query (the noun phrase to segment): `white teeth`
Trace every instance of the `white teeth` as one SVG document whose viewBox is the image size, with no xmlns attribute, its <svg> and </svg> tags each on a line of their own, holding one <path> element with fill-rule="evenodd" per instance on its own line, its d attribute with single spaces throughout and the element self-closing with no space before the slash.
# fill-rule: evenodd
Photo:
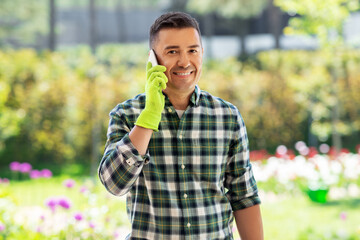
<svg viewBox="0 0 360 240">
<path fill-rule="evenodd" d="M 177 75 L 185 76 L 186 75 L 190 75 L 192 73 L 190 72 L 188 73 L 174 73 Z"/>
</svg>

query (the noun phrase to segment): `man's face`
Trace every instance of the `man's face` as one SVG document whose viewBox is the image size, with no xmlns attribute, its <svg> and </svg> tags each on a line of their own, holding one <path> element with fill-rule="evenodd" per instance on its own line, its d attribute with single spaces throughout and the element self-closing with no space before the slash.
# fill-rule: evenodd
<svg viewBox="0 0 360 240">
<path fill-rule="evenodd" d="M 189 94 L 194 91 L 195 86 L 198 82 L 200 78 L 202 66 L 203 49 L 201 45 L 200 37 L 196 29 L 191 27 L 180 29 L 173 28 L 165 29 L 161 29 L 153 45 L 153 48 L 156 54 L 159 64 L 165 66 L 167 69 L 165 73 L 168 79 L 167 88 L 163 91 L 166 93 L 176 92 L 182 94 Z"/>
</svg>

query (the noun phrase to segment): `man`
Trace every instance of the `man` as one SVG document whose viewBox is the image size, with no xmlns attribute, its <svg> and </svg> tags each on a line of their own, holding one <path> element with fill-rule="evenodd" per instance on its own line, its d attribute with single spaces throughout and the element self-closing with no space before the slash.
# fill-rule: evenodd
<svg viewBox="0 0 360 240">
<path fill-rule="evenodd" d="M 127 208 L 132 229 L 128 239 L 191 239 L 195 240 L 210 239 L 232 239 L 232 222 L 235 217 L 238 230 L 243 239 L 263 239 L 263 230 L 256 185 L 249 161 L 248 140 L 244 123 L 236 107 L 225 101 L 200 90 L 197 84 L 200 78 L 202 67 L 203 51 L 198 23 L 190 15 L 180 12 L 173 12 L 162 15 L 155 21 L 150 30 L 150 47 L 156 54 L 159 65 L 153 67 L 150 61 L 147 65 L 147 76 L 145 93 L 118 105 L 110 114 L 110 120 L 105 151 L 99 167 L 99 178 L 109 192 L 118 196 L 127 194 Z"/>
</svg>

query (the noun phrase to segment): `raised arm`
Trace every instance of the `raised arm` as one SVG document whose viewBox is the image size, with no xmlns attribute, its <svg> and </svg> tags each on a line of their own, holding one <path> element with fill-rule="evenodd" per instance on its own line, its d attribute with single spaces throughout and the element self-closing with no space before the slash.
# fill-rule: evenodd
<svg viewBox="0 0 360 240">
<path fill-rule="evenodd" d="M 166 68 L 160 65 L 153 67 L 149 62 L 147 68 L 147 73 L 145 107 L 137 118 L 134 128 L 130 129 L 133 125 L 129 119 L 135 117 L 133 112 L 131 116 L 127 116 L 127 112 L 123 109 L 132 108 L 131 104 L 126 106 L 122 105 L 110 113 L 110 120 L 107 137 L 107 141 L 104 155 L 99 165 L 98 174 L 101 181 L 108 191 L 115 195 L 124 195 L 129 191 L 137 179 L 143 167 L 149 160 L 149 155 L 146 153 L 153 131 L 158 131 L 158 127 L 161 119 L 161 113 L 164 107 L 164 97 L 162 90 L 166 88 L 167 79 L 164 72 Z"/>
</svg>

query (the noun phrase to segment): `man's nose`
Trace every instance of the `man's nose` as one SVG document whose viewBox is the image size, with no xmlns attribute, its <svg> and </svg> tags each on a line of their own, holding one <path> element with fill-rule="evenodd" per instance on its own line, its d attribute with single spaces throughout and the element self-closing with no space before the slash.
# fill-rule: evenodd
<svg viewBox="0 0 360 240">
<path fill-rule="evenodd" d="M 179 56 L 178 62 L 178 66 L 185 68 L 189 67 L 190 65 L 190 63 L 188 55 L 185 53 L 181 53 Z"/>
</svg>

